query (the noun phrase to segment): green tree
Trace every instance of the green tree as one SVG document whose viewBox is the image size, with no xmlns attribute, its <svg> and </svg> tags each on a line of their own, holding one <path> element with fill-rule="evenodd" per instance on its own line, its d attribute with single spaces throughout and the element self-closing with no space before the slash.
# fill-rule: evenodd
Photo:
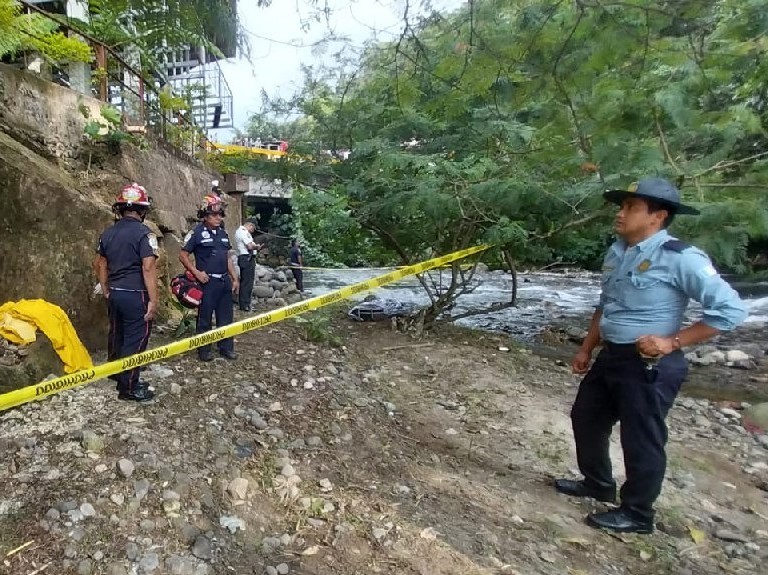
<svg viewBox="0 0 768 575">
<path fill-rule="evenodd" d="M 295 179 L 343 196 L 351 217 L 407 262 L 485 241 L 499 246 L 517 262 L 544 263 L 559 260 L 595 265 L 608 240 L 610 211 L 603 208 L 602 190 L 623 187 L 644 175 L 660 175 L 680 181 L 686 200 L 703 207 L 704 216 L 675 223 L 679 234 L 709 250 L 722 267 L 738 272 L 749 269 L 748 244 L 768 237 L 766 128 L 768 16 L 764 0 L 616 1 L 475 0 L 454 13 L 405 19 L 401 36 L 396 41 L 368 46 L 364 54 L 307 72 L 303 88 L 293 99 L 271 101 L 273 114 L 302 114 L 311 130 L 303 139 L 319 150 L 352 149 L 351 159 L 341 163 L 318 161 L 295 166 Z M 454 282 L 445 297 L 435 296 L 433 310 L 437 314 L 466 288 L 466 280 L 454 269 Z"/>
</svg>

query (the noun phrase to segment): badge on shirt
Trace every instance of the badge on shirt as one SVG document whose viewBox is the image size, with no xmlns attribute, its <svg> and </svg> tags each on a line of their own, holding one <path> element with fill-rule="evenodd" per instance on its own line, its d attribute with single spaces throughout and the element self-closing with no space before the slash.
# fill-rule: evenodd
<svg viewBox="0 0 768 575">
<path fill-rule="evenodd" d="M 641 262 L 637 267 L 637 271 L 642 273 L 643 272 L 647 271 L 651 266 L 651 261 L 647 259 Z"/>
<path fill-rule="evenodd" d="M 153 254 L 156 258 L 159 254 L 159 247 L 157 238 L 155 234 L 150 232 L 147 235 L 148 242 L 153 252 Z"/>
<path fill-rule="evenodd" d="M 212 236 L 210 234 L 207 230 L 203 230 L 205 231 L 202 231 L 202 238 L 207 239 L 208 239 Z"/>
</svg>

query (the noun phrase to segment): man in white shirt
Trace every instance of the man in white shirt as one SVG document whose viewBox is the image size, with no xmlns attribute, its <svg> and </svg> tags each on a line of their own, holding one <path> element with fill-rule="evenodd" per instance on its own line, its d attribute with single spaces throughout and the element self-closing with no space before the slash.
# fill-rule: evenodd
<svg viewBox="0 0 768 575">
<path fill-rule="evenodd" d="M 251 222 L 246 222 L 238 228 L 235 234 L 235 247 L 237 255 L 237 261 L 240 273 L 239 309 L 242 311 L 251 311 L 251 301 L 253 288 L 255 277 L 255 253 L 263 246 L 254 242 L 252 235 L 256 230 L 255 225 Z"/>
</svg>

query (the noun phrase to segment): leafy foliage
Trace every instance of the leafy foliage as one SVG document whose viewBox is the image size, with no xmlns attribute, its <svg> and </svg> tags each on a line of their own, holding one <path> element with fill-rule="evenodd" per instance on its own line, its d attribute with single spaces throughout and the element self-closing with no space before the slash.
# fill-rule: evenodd
<svg viewBox="0 0 768 575">
<path fill-rule="evenodd" d="M 327 191 L 317 194 L 321 205 L 328 194 L 342 206 L 331 226 L 342 226 L 347 215 L 405 261 L 458 249 L 477 242 L 492 242 L 509 250 L 517 261 L 544 263 L 559 260 L 595 266 L 608 242 L 610 211 L 605 209 L 600 193 L 652 174 L 682 181 L 684 199 L 705 209 L 702 218 L 679 218 L 674 231 L 709 250 L 723 268 L 742 272 L 750 266 L 748 244 L 768 237 L 768 206 L 762 197 L 767 188 L 768 66 L 766 57 L 768 18 L 764 0 L 599 1 L 553 2 L 545 0 L 475 0 L 454 13 L 407 19 L 397 41 L 369 46 L 362 54 L 342 55 L 334 64 L 307 71 L 303 88 L 293 99 L 271 99 L 268 110 L 277 118 L 301 114 L 303 130 L 298 139 L 315 161 L 283 166 L 295 180 Z M 330 163 L 321 151 L 354 150 L 349 161 Z M 263 115 L 254 124 L 265 125 Z"/>
<path fill-rule="evenodd" d="M 304 329 L 304 336 L 307 341 L 314 343 L 326 343 L 338 348 L 344 343 L 338 335 L 334 333 L 330 315 L 328 311 L 322 311 L 304 316 L 297 316 L 293 320 Z"/>
<path fill-rule="evenodd" d="M 26 50 L 36 51 L 49 61 L 56 63 L 71 61 L 89 62 L 92 56 L 90 47 L 79 39 L 67 36 L 57 31 L 57 23 L 38 14 L 24 14 L 19 3 L 14 0 L 0 0 L 0 57 L 17 53 Z"/>
</svg>

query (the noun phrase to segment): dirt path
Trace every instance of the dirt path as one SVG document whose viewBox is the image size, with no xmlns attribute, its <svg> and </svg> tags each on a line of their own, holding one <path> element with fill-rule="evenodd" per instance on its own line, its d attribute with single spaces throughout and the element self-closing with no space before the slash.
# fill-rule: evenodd
<svg viewBox="0 0 768 575">
<path fill-rule="evenodd" d="M 613 536 L 585 527 L 583 517 L 601 504 L 569 499 L 552 491 L 552 477 L 575 473 L 568 411 L 579 381 L 563 365 L 512 345 L 506 337 L 445 328 L 431 339 L 415 341 L 380 324 L 351 324 L 338 317 L 334 329 L 346 347 L 338 348 L 304 342 L 301 327 L 291 323 L 241 336 L 237 345 L 241 360 L 201 364 L 187 356 L 147 371 L 161 394 L 158 403 L 142 407 L 118 402 L 106 381 L 1 415 L 0 573 L 163 574 L 185 575 L 286 573 L 335 575 L 400 574 L 651 574 L 768 573 L 768 449 L 738 426 L 738 415 L 702 400 L 682 399 L 670 415 L 670 470 L 659 505 L 659 530 L 652 536 Z M 613 445 L 617 470 L 621 469 L 620 449 Z M 35 542 L 7 558 L 5 554 L 30 541 Z"/>
</svg>

